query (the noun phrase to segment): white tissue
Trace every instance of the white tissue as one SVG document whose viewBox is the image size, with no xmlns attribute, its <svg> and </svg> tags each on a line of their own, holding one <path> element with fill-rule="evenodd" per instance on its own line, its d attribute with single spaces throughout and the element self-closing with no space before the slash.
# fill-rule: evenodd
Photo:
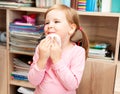
<svg viewBox="0 0 120 94">
<path fill-rule="evenodd" d="M 52 33 L 52 34 L 47 35 L 46 38 L 49 37 L 51 37 L 53 40 L 54 36 L 56 40 L 60 46 L 61 48 L 61 39 L 59 35 L 55 34 Z"/>
</svg>

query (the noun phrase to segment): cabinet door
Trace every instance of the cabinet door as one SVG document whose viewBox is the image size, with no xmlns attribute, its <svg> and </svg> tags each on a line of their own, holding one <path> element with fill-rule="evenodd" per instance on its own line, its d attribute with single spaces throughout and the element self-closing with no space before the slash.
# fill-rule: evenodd
<svg viewBox="0 0 120 94">
<path fill-rule="evenodd" d="M 5 48 L 4 47 L 0 47 L 0 94 L 7 94 L 7 56 L 6 52 L 7 52 Z"/>
<path fill-rule="evenodd" d="M 88 61 L 90 62 L 86 62 L 85 72 L 84 70 L 83 78 L 78 89 L 77 90 L 77 94 L 113 94 L 114 90 L 114 84 L 116 72 L 116 64 L 105 62 L 101 62 L 103 63 L 92 61 Z"/>
</svg>

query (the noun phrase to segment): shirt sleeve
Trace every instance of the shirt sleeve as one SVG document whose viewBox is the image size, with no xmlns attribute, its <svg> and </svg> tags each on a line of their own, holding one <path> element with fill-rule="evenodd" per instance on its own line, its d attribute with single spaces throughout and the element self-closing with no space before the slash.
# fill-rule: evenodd
<svg viewBox="0 0 120 94">
<path fill-rule="evenodd" d="M 36 47 L 35 53 L 33 57 L 33 62 L 30 67 L 30 69 L 28 75 L 28 79 L 30 82 L 32 84 L 36 86 L 41 83 L 44 77 L 45 73 L 45 69 L 39 69 L 37 66 L 37 62 L 39 58 L 39 53 L 38 55 L 39 51 L 38 53 L 38 47 Z"/>
<path fill-rule="evenodd" d="M 77 89 L 79 85 L 83 74 L 85 63 L 85 50 L 83 48 L 76 50 L 75 48 L 75 50 L 72 54 L 72 56 L 68 59 L 72 60 L 69 62 L 71 62 L 69 67 L 65 65 L 65 62 L 66 60 L 61 59 L 58 63 L 53 65 L 53 70 L 54 70 L 62 85 L 68 90 L 73 90 Z"/>
</svg>

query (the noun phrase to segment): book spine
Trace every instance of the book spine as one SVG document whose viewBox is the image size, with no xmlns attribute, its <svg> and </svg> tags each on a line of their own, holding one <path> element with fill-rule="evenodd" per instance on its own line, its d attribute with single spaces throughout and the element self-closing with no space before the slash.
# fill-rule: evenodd
<svg viewBox="0 0 120 94">
<path fill-rule="evenodd" d="M 114 13 L 118 12 L 119 14 L 120 10 L 120 0 L 112 0 L 111 5 L 111 12 L 116 12 Z"/>
<path fill-rule="evenodd" d="M 61 0 L 61 3 L 66 5 L 66 6 L 70 7 L 71 3 L 71 0 Z"/>
<path fill-rule="evenodd" d="M 45 3 L 46 3 L 45 7 L 50 7 L 54 5 L 55 4 L 55 0 L 46 0 Z"/>
<path fill-rule="evenodd" d="M 102 0 L 102 5 L 101 12 L 110 12 L 111 10 L 111 0 Z"/>
<path fill-rule="evenodd" d="M 77 2 L 78 7 L 77 10 L 80 11 L 85 11 L 86 9 L 86 0 L 78 0 L 78 4 Z"/>
<path fill-rule="evenodd" d="M 36 7 L 44 8 L 45 6 L 45 0 L 36 0 Z"/>
<path fill-rule="evenodd" d="M 97 0 L 87 0 L 86 5 L 86 11 L 90 11 L 94 12 L 95 11 L 96 3 L 97 5 Z"/>
<path fill-rule="evenodd" d="M 75 0 L 72 0 L 71 5 L 71 7 L 75 9 Z"/>
</svg>

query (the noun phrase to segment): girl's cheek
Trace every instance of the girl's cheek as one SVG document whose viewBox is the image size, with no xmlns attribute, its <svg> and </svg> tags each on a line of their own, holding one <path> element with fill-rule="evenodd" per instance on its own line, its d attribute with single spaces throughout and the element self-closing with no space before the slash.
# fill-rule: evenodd
<svg viewBox="0 0 120 94">
<path fill-rule="evenodd" d="M 44 26 L 44 33 L 47 34 L 47 26 Z"/>
</svg>

